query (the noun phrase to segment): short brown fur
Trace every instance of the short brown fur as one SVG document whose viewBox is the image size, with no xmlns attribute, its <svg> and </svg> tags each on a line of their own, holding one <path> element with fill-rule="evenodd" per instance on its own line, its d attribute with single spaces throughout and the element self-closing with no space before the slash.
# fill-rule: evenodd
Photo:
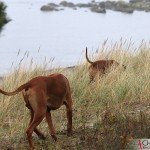
<svg viewBox="0 0 150 150">
<path fill-rule="evenodd" d="M 107 69 L 112 66 L 116 67 L 120 65 L 119 64 L 117 61 L 113 60 L 100 60 L 93 62 L 90 60 L 89 60 L 87 52 L 87 47 L 86 50 L 86 58 L 89 63 L 90 63 L 89 70 L 89 74 L 91 81 L 95 79 L 94 78 L 98 75 L 100 76 L 106 73 Z M 126 68 L 123 64 L 123 68 L 125 69 Z"/>
<path fill-rule="evenodd" d="M 50 130 L 50 133 L 52 137 L 56 142 L 57 138 L 55 134 L 55 130 L 53 125 L 50 111 L 53 110 L 57 109 L 63 105 L 63 103 L 66 107 L 67 117 L 68 122 L 67 127 L 67 136 L 72 135 L 72 101 L 70 87 L 69 83 L 66 77 L 61 74 L 52 74 L 48 76 L 42 76 L 36 77 L 32 79 L 26 83 L 22 85 L 14 91 L 12 92 L 6 92 L 0 89 L 0 93 L 9 96 L 15 95 L 23 90 L 23 97 L 27 107 L 30 109 L 31 115 L 31 120 L 30 118 L 29 126 L 26 131 L 28 140 L 30 147 L 34 149 L 36 147 L 35 146 L 32 140 L 32 136 L 33 130 L 41 139 L 45 139 L 44 134 L 36 128 L 40 124 L 45 116 Z"/>
</svg>

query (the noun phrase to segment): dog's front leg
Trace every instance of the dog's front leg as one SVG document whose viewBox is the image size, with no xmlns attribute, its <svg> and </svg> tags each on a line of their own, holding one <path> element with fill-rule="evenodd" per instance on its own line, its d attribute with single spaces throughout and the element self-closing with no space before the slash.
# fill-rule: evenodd
<svg viewBox="0 0 150 150">
<path fill-rule="evenodd" d="M 67 98 L 66 96 L 67 102 L 64 103 L 66 107 L 66 112 L 68 124 L 67 122 L 67 136 L 71 136 L 72 134 L 72 101 L 71 96 L 68 96 Z"/>
<path fill-rule="evenodd" d="M 67 136 L 71 136 L 72 134 L 72 109 L 71 109 L 67 107 L 66 108 L 67 113 L 66 111 L 67 115 L 67 119 L 68 121 L 67 128 Z"/>
</svg>

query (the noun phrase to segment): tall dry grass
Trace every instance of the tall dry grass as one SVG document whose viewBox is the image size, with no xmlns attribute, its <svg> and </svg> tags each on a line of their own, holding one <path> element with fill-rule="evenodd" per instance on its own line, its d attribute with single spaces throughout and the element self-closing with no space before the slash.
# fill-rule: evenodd
<svg viewBox="0 0 150 150">
<path fill-rule="evenodd" d="M 40 150 L 41 149 L 103 149 L 123 149 L 127 148 L 129 142 L 136 138 L 147 138 L 150 136 L 149 127 L 150 120 L 149 116 L 150 112 L 149 108 L 150 100 L 150 47 L 149 43 L 142 41 L 140 45 L 135 48 L 134 43 L 130 40 L 128 41 L 121 40 L 115 43 L 111 43 L 106 40 L 101 47 L 90 55 L 92 60 L 97 59 L 114 59 L 120 63 L 126 65 L 126 70 L 124 70 L 120 67 L 116 69 L 111 68 L 107 74 L 89 85 L 88 66 L 87 62 L 83 62 L 70 71 L 63 69 L 57 69 L 49 70 L 48 66 L 53 63 L 53 59 L 48 62 L 45 60 L 41 66 L 34 64 L 32 60 L 26 65 L 24 65 L 24 58 L 28 56 L 28 52 L 26 52 L 24 57 L 20 61 L 19 65 L 12 71 L 5 76 L 1 88 L 7 91 L 11 91 L 18 87 L 18 86 L 36 76 L 59 72 L 65 74 L 69 80 L 72 89 L 73 105 L 73 119 L 74 135 L 71 139 L 63 135 L 64 131 L 66 128 L 66 119 L 65 108 L 63 107 L 56 111 L 52 112 L 53 119 L 55 127 L 61 140 L 55 144 L 50 138 L 45 142 L 35 139 Z M 10 97 L 0 94 L 0 146 L 5 149 L 8 145 L 15 149 L 27 149 L 28 145 L 24 131 L 27 128 L 29 119 L 29 113 L 23 102 L 22 95 L 20 94 Z M 45 134 L 49 134 L 48 128 L 45 119 L 39 127 Z"/>
</svg>

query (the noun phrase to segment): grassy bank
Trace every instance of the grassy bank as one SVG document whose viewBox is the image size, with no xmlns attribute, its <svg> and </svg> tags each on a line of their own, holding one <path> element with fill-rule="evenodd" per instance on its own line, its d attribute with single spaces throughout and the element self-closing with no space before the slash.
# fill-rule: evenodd
<svg viewBox="0 0 150 150">
<path fill-rule="evenodd" d="M 68 137 L 65 135 L 66 125 L 66 117 L 65 108 L 63 107 L 56 111 L 52 112 L 53 121 L 57 132 L 58 142 L 54 142 L 49 135 L 47 124 L 44 119 L 42 123 L 39 127 L 47 136 L 46 141 L 39 140 L 35 134 L 34 136 L 34 140 L 38 148 L 36 149 L 47 150 L 54 150 L 52 149 L 60 150 L 64 149 L 70 150 L 75 149 L 100 150 L 129 149 L 128 143 L 137 138 L 149 138 L 150 136 L 150 93 L 150 48 L 149 44 L 143 42 L 135 49 L 132 42 L 122 41 L 111 44 L 106 41 L 104 43 L 100 49 L 95 51 L 91 56 L 96 59 L 114 59 L 127 67 L 124 72 L 121 68 L 115 69 L 111 69 L 109 73 L 93 83 L 89 84 L 89 78 L 87 69 L 89 65 L 85 62 L 79 62 L 80 65 L 69 71 L 62 69 L 46 71 L 47 67 L 46 61 L 42 66 L 33 66 L 31 61 L 29 69 L 24 69 L 22 61 L 14 71 L 5 76 L 1 88 L 7 91 L 11 91 L 23 83 L 36 76 L 49 74 L 53 72 L 59 72 L 65 74 L 69 80 L 71 85 L 73 101 L 73 127 L 74 133 L 72 137 Z M 4 96 L 0 93 L 0 148 L 4 150 L 8 148 L 18 150 L 24 150 L 29 149 L 28 143 L 26 139 L 25 130 L 27 127 L 29 119 L 29 112 L 24 104 L 21 93 L 11 97 Z"/>
</svg>

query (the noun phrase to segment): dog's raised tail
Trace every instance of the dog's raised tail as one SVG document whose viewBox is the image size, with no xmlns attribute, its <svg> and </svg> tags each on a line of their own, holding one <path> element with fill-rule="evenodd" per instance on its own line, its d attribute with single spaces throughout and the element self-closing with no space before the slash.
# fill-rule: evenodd
<svg viewBox="0 0 150 150">
<path fill-rule="evenodd" d="M 86 58 L 89 63 L 93 64 L 93 62 L 89 60 L 88 56 L 87 52 L 88 54 L 87 50 L 87 46 L 86 49 Z"/>
<path fill-rule="evenodd" d="M 29 83 L 26 83 L 22 85 L 15 90 L 16 91 L 11 92 L 7 92 L 0 89 L 0 93 L 1 93 L 8 96 L 12 96 L 17 94 L 22 91 L 22 90 L 27 89 L 30 87 Z"/>
</svg>

